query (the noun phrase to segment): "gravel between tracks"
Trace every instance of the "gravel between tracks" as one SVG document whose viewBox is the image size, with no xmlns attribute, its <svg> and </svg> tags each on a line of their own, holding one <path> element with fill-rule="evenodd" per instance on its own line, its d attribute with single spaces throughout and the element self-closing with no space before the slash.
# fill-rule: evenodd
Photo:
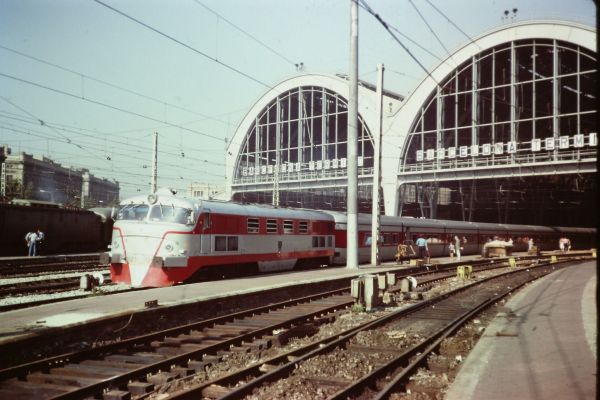
<svg viewBox="0 0 600 400">
<path fill-rule="evenodd" d="M 358 376 L 377 367 L 390 356 L 383 351 L 367 356 L 338 349 L 332 353 L 314 358 L 303 364 L 288 378 L 268 387 L 258 389 L 246 398 L 251 400 L 279 399 L 294 400 L 325 399 L 337 391 L 339 387 L 327 384 L 328 380 L 352 381 Z M 350 311 L 340 314 L 333 323 L 321 325 L 315 335 L 305 338 L 294 338 L 284 347 L 272 347 L 259 353 L 237 353 L 227 354 L 221 361 L 206 368 L 204 372 L 187 379 L 172 382 L 158 389 L 154 394 L 150 395 L 149 399 L 164 399 L 167 393 L 185 389 L 197 384 L 211 380 L 254 364 L 260 364 L 272 357 L 343 331 L 357 325 L 377 318 L 415 303 L 411 300 L 403 300 L 401 294 L 396 294 L 393 306 L 378 309 L 369 313 L 355 313 Z M 443 399 L 446 388 L 453 379 L 462 361 L 480 337 L 488 323 L 497 311 L 493 306 L 476 319 L 470 322 L 454 336 L 445 340 L 441 347 L 440 354 L 429 361 L 430 367 L 441 372 L 424 369 L 412 377 L 405 393 L 394 394 L 393 399 L 414 400 Z M 404 348 L 419 340 L 421 333 L 396 327 L 383 334 L 379 332 L 361 332 L 351 342 L 358 345 L 366 344 L 383 348 Z M 431 298 L 486 277 L 506 272 L 507 268 L 477 273 L 471 282 L 454 278 L 438 283 L 434 288 L 422 294 L 426 298 Z M 295 377 L 300 374 L 313 376 L 316 378 L 307 384 L 306 379 L 301 382 Z M 340 372 L 339 365 L 353 365 L 353 373 Z"/>
</svg>

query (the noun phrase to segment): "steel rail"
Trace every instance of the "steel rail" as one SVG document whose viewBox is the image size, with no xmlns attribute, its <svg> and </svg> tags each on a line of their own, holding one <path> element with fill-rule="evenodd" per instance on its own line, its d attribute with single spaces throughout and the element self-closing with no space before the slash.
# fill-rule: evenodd
<svg viewBox="0 0 600 400">
<path fill-rule="evenodd" d="M 297 368 L 299 364 L 318 355 L 324 354 L 333 350 L 338 347 L 342 347 L 353 337 L 359 332 L 375 328 L 399 318 L 404 317 L 428 306 L 487 282 L 510 274 L 521 273 L 525 270 L 521 269 L 519 270 L 511 271 L 476 282 L 453 290 L 436 297 L 413 305 L 408 308 L 397 311 L 381 318 L 350 330 L 350 332 L 336 335 L 336 339 L 331 341 L 327 339 L 319 343 L 318 347 L 314 348 L 314 343 L 307 348 L 311 349 L 306 353 L 285 364 L 259 376 L 219 397 L 220 400 L 238 399 L 251 394 L 254 389 L 264 384 L 276 381 L 288 376 Z M 193 389 L 180 394 L 183 396 L 188 396 L 190 392 L 199 393 L 208 386 L 204 383 L 201 389 Z M 543 264 L 533 267 L 529 269 L 546 268 L 553 266 L 559 266 L 557 262 L 553 264 Z M 179 397 L 174 395 L 168 399 L 186 399 L 192 397 Z M 219 380 L 215 380 L 210 384 L 219 384 Z"/>
<path fill-rule="evenodd" d="M 443 340 L 450 336 L 472 318 L 510 293 L 528 283 L 545 275 L 531 277 L 531 279 L 524 282 L 478 304 L 461 315 L 420 343 L 405 351 L 398 357 L 387 364 L 376 369 L 367 376 L 356 382 L 352 385 L 336 393 L 327 400 L 340 400 L 345 399 L 349 396 L 354 395 L 362 391 L 367 387 L 375 385 L 375 382 L 382 379 L 388 374 L 399 368 L 408 361 L 408 365 L 404 366 L 402 371 L 395 376 L 374 398 L 378 400 L 387 399 L 393 392 L 397 390 L 402 381 L 408 378 L 426 359 L 431 354 L 439 347 Z M 522 273 L 523 270 L 506 273 L 511 274 Z M 543 265 L 535 268 L 548 268 L 550 265 Z M 497 277 L 505 276 L 507 274 L 502 274 Z M 550 271 L 545 274 L 553 272 L 554 271 Z"/>
</svg>

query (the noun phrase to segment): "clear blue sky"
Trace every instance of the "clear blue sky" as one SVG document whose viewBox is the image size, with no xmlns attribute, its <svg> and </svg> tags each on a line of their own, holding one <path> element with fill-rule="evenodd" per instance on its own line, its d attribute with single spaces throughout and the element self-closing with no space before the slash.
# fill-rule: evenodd
<svg viewBox="0 0 600 400">
<path fill-rule="evenodd" d="M 255 101 L 271 86 L 296 73 L 294 63 L 303 62 L 307 72 L 348 73 L 350 0 L 144 0 L 101 0 L 112 7 L 192 47 L 196 52 L 172 41 L 92 0 L 0 0 L 0 136 L 0 143 L 9 144 L 14 151 L 47 156 L 64 165 L 89 169 L 94 175 L 121 181 L 121 198 L 149 190 L 152 140 L 152 132 L 159 132 L 159 186 L 172 186 L 184 192 L 190 182 L 222 183 L 224 179 L 224 157 L 225 139 L 232 136 L 239 121 Z M 596 9 L 592 0 L 429 0 L 472 38 L 509 22 L 536 19 L 564 19 L 594 26 Z M 374 82 L 376 63 L 386 64 L 386 88 L 404 94 L 412 90 L 425 74 L 373 17 L 360 10 L 360 79 Z M 412 0 L 444 45 L 440 45 L 408 0 L 369 0 L 368 4 L 392 25 L 440 57 L 469 40 L 432 8 L 426 0 Z M 428 69 L 433 69 L 440 61 L 408 42 L 403 41 Z M 227 20 L 274 50 L 270 50 L 233 27 Z M 515 16 L 504 18 L 504 10 L 519 9 Z M 235 72 L 207 57 L 216 59 L 246 75 Z"/>
</svg>

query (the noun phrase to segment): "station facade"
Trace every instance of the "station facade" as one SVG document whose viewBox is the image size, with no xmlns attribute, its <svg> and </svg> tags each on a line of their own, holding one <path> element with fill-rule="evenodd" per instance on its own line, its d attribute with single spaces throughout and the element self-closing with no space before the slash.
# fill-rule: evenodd
<svg viewBox="0 0 600 400">
<path fill-rule="evenodd" d="M 596 31 L 590 27 L 562 21 L 531 21 L 502 27 L 470 41 L 447 58 L 406 97 L 384 90 L 382 124 L 382 201 L 379 206 L 382 214 L 473 221 L 551 225 L 594 225 L 596 216 L 597 108 L 597 74 Z M 260 98 L 247 113 L 229 144 L 227 155 L 227 192 L 232 201 L 276 203 L 281 206 L 339 210 L 346 210 L 347 117 L 348 81 L 344 75 L 304 74 L 284 80 Z M 375 86 L 359 82 L 359 125 L 358 134 L 359 212 L 370 213 L 374 161 L 373 128 L 377 119 Z"/>
</svg>

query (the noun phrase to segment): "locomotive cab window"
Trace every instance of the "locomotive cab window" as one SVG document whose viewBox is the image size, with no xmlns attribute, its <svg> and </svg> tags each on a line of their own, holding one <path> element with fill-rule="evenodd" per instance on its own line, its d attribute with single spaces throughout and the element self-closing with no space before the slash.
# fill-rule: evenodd
<svg viewBox="0 0 600 400">
<path fill-rule="evenodd" d="M 157 204 L 152 207 L 150 214 L 150 220 L 153 221 L 165 222 L 181 224 L 189 224 L 193 223 L 194 216 L 192 210 L 187 208 L 177 207 L 170 205 Z"/>
<path fill-rule="evenodd" d="M 118 214 L 117 219 L 122 220 L 141 220 L 145 219 L 148 213 L 149 206 L 145 204 L 129 204 L 120 209 Z"/>
</svg>

